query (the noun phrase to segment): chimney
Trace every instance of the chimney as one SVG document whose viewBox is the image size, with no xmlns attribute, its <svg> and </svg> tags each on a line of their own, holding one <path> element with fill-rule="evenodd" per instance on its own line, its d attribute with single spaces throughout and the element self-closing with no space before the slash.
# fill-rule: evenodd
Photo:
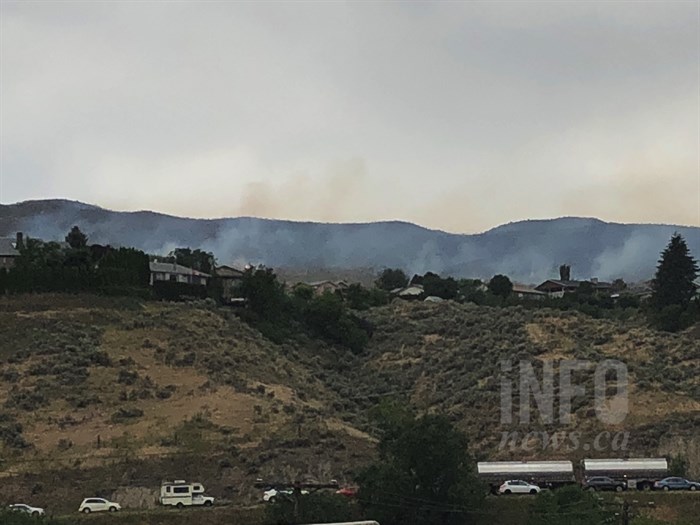
<svg viewBox="0 0 700 525">
<path fill-rule="evenodd" d="M 591 277 L 591 283 L 594 284 L 598 284 L 598 279 L 597 277 L 593 277 L 592 279 Z"/>
<path fill-rule="evenodd" d="M 570 279 L 570 265 L 562 265 L 559 267 L 560 279 L 560 280 L 565 281 L 569 281 Z"/>
<path fill-rule="evenodd" d="M 16 249 L 19 249 L 23 247 L 23 233 L 21 232 L 17 232 L 16 235 Z"/>
</svg>

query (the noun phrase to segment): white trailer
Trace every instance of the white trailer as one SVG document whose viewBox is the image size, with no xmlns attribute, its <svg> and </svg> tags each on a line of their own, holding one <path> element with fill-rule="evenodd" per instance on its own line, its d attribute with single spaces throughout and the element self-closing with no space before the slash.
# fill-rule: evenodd
<svg viewBox="0 0 700 525">
<path fill-rule="evenodd" d="M 161 485 L 160 498 L 160 503 L 165 506 L 174 506 L 180 508 L 187 506 L 204 506 L 208 507 L 214 504 L 214 498 L 209 496 L 204 496 L 204 488 L 200 482 L 189 483 L 184 480 L 176 480 L 174 481 L 163 481 Z"/>
<path fill-rule="evenodd" d="M 596 476 L 605 476 L 626 482 L 629 489 L 649 490 L 653 487 L 654 483 L 668 475 L 668 461 L 664 458 L 634 458 L 620 459 L 583 459 L 582 464 L 584 478 Z"/>
<path fill-rule="evenodd" d="M 554 488 L 564 485 L 575 483 L 574 467 L 571 461 L 502 461 L 498 462 L 477 462 L 477 471 L 479 478 L 490 486 L 492 492 L 495 492 L 502 483 L 509 480 L 522 480 L 544 488 Z"/>
</svg>

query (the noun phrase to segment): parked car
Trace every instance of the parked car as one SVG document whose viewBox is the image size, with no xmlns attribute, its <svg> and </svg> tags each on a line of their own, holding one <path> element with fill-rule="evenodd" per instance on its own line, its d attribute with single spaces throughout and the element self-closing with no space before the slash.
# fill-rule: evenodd
<svg viewBox="0 0 700 525">
<path fill-rule="evenodd" d="M 626 483 L 622 481 L 617 481 L 609 477 L 601 476 L 597 477 L 591 477 L 586 479 L 583 484 L 583 488 L 592 491 L 605 491 L 607 490 L 620 492 L 627 489 Z"/>
<path fill-rule="evenodd" d="M 278 489 L 272 488 L 267 490 L 263 494 L 263 501 L 272 503 L 276 501 L 279 497 L 283 497 L 290 498 L 293 493 L 293 489 Z M 302 490 L 300 493 L 304 495 L 309 494 L 308 490 Z"/>
<path fill-rule="evenodd" d="M 40 516 L 45 514 L 44 509 L 37 507 L 33 507 L 29 505 L 23 504 L 11 504 L 8 509 L 15 511 L 23 512 L 33 516 Z"/>
<path fill-rule="evenodd" d="M 120 504 L 101 498 L 85 498 L 79 508 L 79 512 L 87 513 L 104 511 L 115 512 L 121 510 Z"/>
<path fill-rule="evenodd" d="M 688 490 L 695 491 L 700 489 L 700 483 L 691 481 L 678 477 L 668 477 L 654 483 L 654 489 L 667 491 L 672 490 Z"/>
<path fill-rule="evenodd" d="M 345 496 L 349 498 L 353 498 L 357 496 L 358 490 L 357 488 L 353 487 L 344 487 L 336 491 L 336 495 L 337 494 Z"/>
<path fill-rule="evenodd" d="M 499 494 L 536 494 L 542 491 L 540 487 L 522 480 L 510 480 L 503 483 L 498 490 Z"/>
</svg>

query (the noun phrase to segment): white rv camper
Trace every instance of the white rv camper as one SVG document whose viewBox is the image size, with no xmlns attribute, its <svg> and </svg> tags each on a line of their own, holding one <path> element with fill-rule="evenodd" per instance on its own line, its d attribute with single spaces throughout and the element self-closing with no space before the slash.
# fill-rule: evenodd
<svg viewBox="0 0 700 525">
<path fill-rule="evenodd" d="M 161 484 L 160 503 L 166 506 L 174 506 L 180 508 L 187 506 L 211 506 L 214 502 L 214 498 L 209 496 L 204 496 L 204 488 L 201 483 L 188 483 L 183 480 L 176 480 L 174 481 L 165 481 Z"/>
</svg>

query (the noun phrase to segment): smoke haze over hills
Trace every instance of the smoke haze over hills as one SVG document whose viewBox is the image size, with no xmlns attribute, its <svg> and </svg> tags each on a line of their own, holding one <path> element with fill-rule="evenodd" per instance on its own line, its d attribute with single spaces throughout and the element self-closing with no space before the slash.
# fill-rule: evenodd
<svg viewBox="0 0 700 525">
<path fill-rule="evenodd" d="M 250 263 L 300 270 L 315 268 L 336 268 L 341 269 L 399 267 L 412 274 L 430 271 L 452 276 L 488 278 L 497 273 L 503 273 L 520 282 L 533 283 L 559 275 L 556 268 L 563 263 L 572 265 L 572 278 L 624 279 L 632 282 L 651 278 L 659 255 L 674 231 L 682 233 L 695 257 L 700 256 L 700 228 L 665 225 L 640 225 L 608 223 L 593 218 L 564 218 L 510 223 L 479 234 L 463 235 L 431 230 L 409 223 L 396 221 L 359 224 L 334 224 L 263 219 L 247 217 L 212 219 L 193 219 L 169 216 L 148 211 L 134 212 L 117 212 L 73 201 L 47 200 L 0 206 L 0 235 L 11 236 L 17 231 L 46 240 L 61 240 L 72 225 L 78 225 L 93 243 L 132 246 L 156 254 L 166 254 L 176 247 L 200 248 L 214 253 L 219 263 L 239 265 Z"/>
</svg>

